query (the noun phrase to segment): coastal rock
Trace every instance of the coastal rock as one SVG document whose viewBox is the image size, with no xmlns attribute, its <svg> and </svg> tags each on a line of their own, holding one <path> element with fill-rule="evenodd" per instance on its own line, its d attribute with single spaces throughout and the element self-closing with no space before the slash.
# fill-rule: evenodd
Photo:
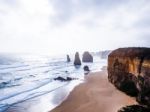
<svg viewBox="0 0 150 112">
<path fill-rule="evenodd" d="M 90 71 L 89 67 L 86 65 L 82 68 L 84 69 L 84 74 L 87 75 Z"/>
<path fill-rule="evenodd" d="M 87 51 L 83 53 L 82 62 L 93 62 L 93 56 Z"/>
<path fill-rule="evenodd" d="M 110 53 L 108 57 L 108 78 L 110 82 L 114 84 L 117 88 L 129 95 L 138 97 L 137 98 L 137 101 L 142 104 L 149 105 L 150 107 L 150 48 L 137 48 L 131 47 L 133 48 L 120 48 Z"/>
<path fill-rule="evenodd" d="M 77 51 L 75 55 L 74 65 L 81 65 L 81 61 L 79 55 L 79 53 Z"/>
<path fill-rule="evenodd" d="M 86 64 L 83 69 L 85 70 L 83 71 L 90 71 L 88 66 Z"/>
<path fill-rule="evenodd" d="M 77 78 L 75 78 L 69 77 L 65 78 L 58 76 L 60 77 L 54 78 L 54 80 L 65 81 L 77 80 Z"/>
<path fill-rule="evenodd" d="M 67 56 L 67 62 L 70 62 L 71 60 L 68 54 Z"/>
<path fill-rule="evenodd" d="M 150 112 L 150 108 L 139 105 L 130 105 L 132 106 L 127 106 L 120 109 L 118 112 Z"/>
</svg>

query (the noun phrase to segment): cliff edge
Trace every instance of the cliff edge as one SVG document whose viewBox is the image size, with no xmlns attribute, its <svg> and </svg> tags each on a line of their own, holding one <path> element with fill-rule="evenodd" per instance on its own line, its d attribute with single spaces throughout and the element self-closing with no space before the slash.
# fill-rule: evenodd
<svg viewBox="0 0 150 112">
<path fill-rule="evenodd" d="M 141 48 L 132 47 L 128 48 L 120 48 L 113 51 L 109 54 L 108 59 L 108 77 L 109 81 L 113 84 L 120 90 L 124 92 L 129 95 L 134 96 L 136 97 L 138 102 L 145 105 L 150 106 L 150 48 Z"/>
</svg>

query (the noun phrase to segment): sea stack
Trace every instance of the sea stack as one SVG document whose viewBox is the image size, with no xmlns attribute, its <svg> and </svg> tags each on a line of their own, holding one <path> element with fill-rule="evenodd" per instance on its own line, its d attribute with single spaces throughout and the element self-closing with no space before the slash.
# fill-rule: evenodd
<svg viewBox="0 0 150 112">
<path fill-rule="evenodd" d="M 87 51 L 83 53 L 82 62 L 93 62 L 93 56 Z"/>
<path fill-rule="evenodd" d="M 117 88 L 129 95 L 134 96 L 136 97 L 138 102 L 145 105 L 150 106 L 150 48 L 137 48 L 133 47 L 131 48 L 120 48 L 116 50 L 109 54 L 108 59 L 108 78 L 110 82 L 114 84 Z"/>
<path fill-rule="evenodd" d="M 68 54 L 67 56 L 67 62 L 70 62 L 71 60 Z"/>
<path fill-rule="evenodd" d="M 80 53 L 76 52 L 74 61 L 74 65 L 81 65 L 81 61 L 79 55 L 79 54 Z"/>
</svg>

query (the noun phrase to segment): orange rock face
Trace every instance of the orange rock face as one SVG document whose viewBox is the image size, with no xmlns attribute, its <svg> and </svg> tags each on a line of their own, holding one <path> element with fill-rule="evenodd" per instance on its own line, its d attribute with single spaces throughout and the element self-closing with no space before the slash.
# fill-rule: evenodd
<svg viewBox="0 0 150 112">
<path fill-rule="evenodd" d="M 114 84 L 117 88 L 132 96 L 136 96 L 138 101 L 143 104 L 150 105 L 150 48 L 120 48 L 116 50 L 109 54 L 108 59 L 108 78 L 110 82 Z"/>
</svg>

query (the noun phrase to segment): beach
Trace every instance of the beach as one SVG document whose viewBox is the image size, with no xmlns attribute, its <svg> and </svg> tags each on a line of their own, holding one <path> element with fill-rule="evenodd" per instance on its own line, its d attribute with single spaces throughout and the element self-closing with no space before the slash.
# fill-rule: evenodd
<svg viewBox="0 0 150 112">
<path fill-rule="evenodd" d="M 127 96 L 127 95 L 122 92 L 118 90 L 108 81 L 107 75 L 107 71 L 106 69 L 102 69 L 104 70 L 100 72 L 90 73 L 89 75 L 85 76 L 85 82 L 74 88 L 74 89 L 70 94 L 66 100 L 59 105 L 59 106 L 49 112 L 116 112 L 122 107 L 128 105 L 137 104 L 137 101 L 136 103 L 135 98 Z"/>
</svg>

